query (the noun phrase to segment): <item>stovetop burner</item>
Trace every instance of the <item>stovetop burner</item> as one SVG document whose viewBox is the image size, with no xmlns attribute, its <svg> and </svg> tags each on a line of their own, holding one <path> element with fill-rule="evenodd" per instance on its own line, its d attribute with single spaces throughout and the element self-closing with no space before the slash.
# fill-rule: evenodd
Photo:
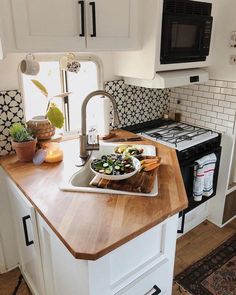
<svg viewBox="0 0 236 295">
<path fill-rule="evenodd" d="M 206 138 L 205 141 L 209 135 L 211 138 L 212 131 L 208 129 L 206 129 L 199 127 L 190 125 L 185 123 L 181 123 L 175 122 L 171 122 L 166 124 L 155 128 L 155 129 L 141 133 L 156 140 L 167 144 L 176 148 L 187 146 L 191 145 L 189 144 L 195 144 L 192 142 L 200 140 L 198 139 L 200 138 Z"/>
</svg>

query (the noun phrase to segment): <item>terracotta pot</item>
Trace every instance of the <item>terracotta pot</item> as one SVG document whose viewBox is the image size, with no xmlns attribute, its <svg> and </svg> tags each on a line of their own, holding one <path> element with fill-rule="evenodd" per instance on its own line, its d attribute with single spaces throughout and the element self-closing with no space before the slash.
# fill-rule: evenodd
<svg viewBox="0 0 236 295">
<path fill-rule="evenodd" d="M 33 117 L 30 121 L 27 122 L 27 127 L 32 130 L 34 134 L 37 138 L 39 140 L 43 140 L 50 139 L 55 133 L 55 128 L 47 118 L 46 120 L 44 116 L 35 116 L 37 117 Z"/>
<path fill-rule="evenodd" d="M 18 142 L 12 141 L 12 147 L 16 152 L 18 159 L 21 162 L 31 162 L 34 156 L 36 148 L 36 145 L 37 141 L 35 140 L 31 140 L 33 141 L 22 142 Z"/>
</svg>

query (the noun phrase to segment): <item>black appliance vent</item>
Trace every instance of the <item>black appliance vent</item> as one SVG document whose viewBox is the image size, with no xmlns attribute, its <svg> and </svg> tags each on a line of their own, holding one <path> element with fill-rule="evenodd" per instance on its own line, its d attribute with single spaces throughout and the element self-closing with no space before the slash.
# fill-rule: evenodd
<svg viewBox="0 0 236 295">
<path fill-rule="evenodd" d="M 210 3 L 201 2 L 185 0 L 164 0 L 164 13 L 172 14 L 197 15 L 210 16 L 211 14 L 212 4 Z"/>
</svg>

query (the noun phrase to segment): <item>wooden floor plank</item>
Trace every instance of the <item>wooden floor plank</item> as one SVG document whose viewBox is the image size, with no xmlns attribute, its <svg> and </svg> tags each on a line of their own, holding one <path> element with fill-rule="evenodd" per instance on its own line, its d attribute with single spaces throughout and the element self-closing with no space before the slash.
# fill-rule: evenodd
<svg viewBox="0 0 236 295">
<path fill-rule="evenodd" d="M 195 228 L 186 234 L 181 237 L 177 240 L 176 251 L 175 265 L 174 274 L 176 275 L 183 271 L 183 270 L 191 265 L 208 254 L 216 248 L 236 232 L 236 219 L 235 219 L 221 229 L 209 221 L 205 221 Z"/>
</svg>

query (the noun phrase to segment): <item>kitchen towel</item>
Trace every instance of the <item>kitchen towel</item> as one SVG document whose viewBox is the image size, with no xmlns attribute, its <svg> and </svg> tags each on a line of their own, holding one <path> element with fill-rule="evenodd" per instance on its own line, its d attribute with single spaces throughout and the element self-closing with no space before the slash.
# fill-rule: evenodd
<svg viewBox="0 0 236 295">
<path fill-rule="evenodd" d="M 194 200 L 196 201 L 200 201 L 202 200 L 202 196 L 205 196 L 210 197 L 213 192 L 213 180 L 215 168 L 216 160 L 217 160 L 216 155 L 213 153 L 199 159 L 195 162 L 194 171 L 193 193 Z"/>
</svg>

